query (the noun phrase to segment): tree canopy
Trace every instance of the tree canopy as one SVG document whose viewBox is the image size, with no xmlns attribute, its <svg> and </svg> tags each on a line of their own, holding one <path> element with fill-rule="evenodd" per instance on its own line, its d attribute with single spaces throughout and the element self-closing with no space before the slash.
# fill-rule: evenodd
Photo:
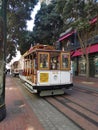
<svg viewBox="0 0 98 130">
<path fill-rule="evenodd" d="M 88 51 L 87 50 L 87 47 L 90 48 L 91 43 L 94 41 L 94 38 L 97 34 L 98 36 L 98 4 L 97 0 L 86 0 L 88 1 L 82 0 L 71 0 L 69 1 L 67 0 L 63 2 L 62 0 L 61 4 L 63 5 L 64 3 L 63 10 L 60 5 L 60 0 L 58 0 L 58 3 L 56 7 L 57 12 L 60 13 L 64 22 L 63 28 L 65 29 L 67 25 L 67 28 L 72 27 L 75 31 L 77 35 L 80 45 L 81 49 L 83 53 L 82 55 L 85 61 L 86 65 L 86 76 L 88 80 L 89 74 L 89 52 L 88 52 L 91 49 L 88 49 Z M 96 19 L 96 22 L 93 22 L 94 19 Z M 88 45 L 88 40 L 90 40 L 90 42 Z"/>
<path fill-rule="evenodd" d="M 41 7 L 37 14 L 35 18 L 35 25 L 33 30 L 32 31 L 32 32 L 27 31 L 26 26 L 26 22 L 31 19 L 30 15 L 35 5 L 38 1 L 39 0 L 17 0 L 19 1 L 13 0 L 8 0 L 7 9 L 7 16 L 8 20 L 7 21 L 8 33 L 7 40 L 8 38 L 7 49 L 7 54 L 10 55 L 9 59 L 11 59 L 15 54 L 17 45 L 18 45 L 22 55 L 27 49 L 29 49 L 31 43 L 33 44 L 37 43 L 48 44 L 52 44 L 57 40 L 58 40 L 59 35 L 67 29 L 71 27 L 72 27 L 77 30 L 85 28 L 85 27 L 88 28 L 88 24 L 90 20 L 96 16 L 97 16 L 98 12 L 98 5 L 96 0 L 89 0 L 85 2 L 84 0 L 52 0 L 52 3 L 48 5 L 47 5 L 44 3 L 42 3 Z"/>
<path fill-rule="evenodd" d="M 33 35 L 33 39 L 35 42 L 39 42 L 43 44 L 51 44 L 56 41 L 59 36 L 59 35 L 61 31 L 63 21 L 62 20 L 59 14 L 58 15 L 55 11 L 56 2 L 55 1 L 51 3 L 52 4 L 46 5 L 44 2 L 41 6 L 41 8 L 37 14 L 35 18 L 35 26 L 33 30 L 32 37 Z"/>
<path fill-rule="evenodd" d="M 69 0 L 71 1 L 65 0 L 64 1 L 58 0 L 53 0 L 51 4 L 47 5 L 44 2 L 41 6 L 41 8 L 40 10 L 36 16 L 35 21 L 35 26 L 33 30 L 32 35 L 31 41 L 44 43 L 51 44 L 57 40 L 60 34 L 61 33 L 65 31 L 71 27 L 78 30 L 82 29 L 86 27 L 88 27 L 89 24 L 88 24 L 90 20 L 96 16 L 98 11 L 97 11 L 98 9 L 96 5 L 97 4 L 96 1 L 92 0 L 86 1 L 86 2 L 82 0 Z"/>
<path fill-rule="evenodd" d="M 19 1 L 15 0 L 8 0 L 7 3 L 7 55 L 9 55 L 9 60 L 7 61 L 10 61 L 11 60 L 14 55 L 15 57 L 17 45 L 19 45 L 19 48 L 22 54 L 27 49 L 24 49 L 22 48 L 25 43 L 26 45 L 27 39 L 26 39 L 28 36 L 28 32 L 26 28 L 26 24 L 27 20 L 31 20 L 31 15 L 30 15 L 35 5 L 38 1 L 39 0 L 17 0 Z"/>
</svg>

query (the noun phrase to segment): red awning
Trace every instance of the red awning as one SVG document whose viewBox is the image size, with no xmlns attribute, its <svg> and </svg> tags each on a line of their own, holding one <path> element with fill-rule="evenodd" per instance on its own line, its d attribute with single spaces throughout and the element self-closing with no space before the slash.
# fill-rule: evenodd
<svg viewBox="0 0 98 130">
<path fill-rule="evenodd" d="M 73 31 L 61 37 L 58 41 L 61 41 L 70 36 L 75 32 Z"/>
<path fill-rule="evenodd" d="M 96 22 L 97 22 L 97 17 L 96 17 L 90 21 L 90 24 L 92 24 Z"/>
<path fill-rule="evenodd" d="M 71 32 L 67 34 L 66 34 L 60 38 L 59 39 L 58 41 L 61 41 L 72 35 L 72 34 L 76 32 L 74 31 Z M 94 18 L 88 23 L 92 24 L 96 22 L 97 21 L 97 17 Z"/>
<path fill-rule="evenodd" d="M 88 46 L 86 50 L 88 52 L 86 53 L 91 53 L 98 52 L 98 44 L 97 44 L 90 46 L 90 50 Z M 82 50 L 81 49 L 77 49 L 79 50 L 76 50 L 72 56 L 73 57 L 79 56 L 83 54 Z"/>
</svg>

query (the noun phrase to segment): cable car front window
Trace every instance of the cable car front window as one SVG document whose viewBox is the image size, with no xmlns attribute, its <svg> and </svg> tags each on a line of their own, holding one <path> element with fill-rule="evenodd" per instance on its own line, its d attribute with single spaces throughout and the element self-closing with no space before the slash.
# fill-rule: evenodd
<svg viewBox="0 0 98 130">
<path fill-rule="evenodd" d="M 55 53 L 51 53 L 50 58 L 50 69 L 53 70 L 60 70 L 60 53 L 54 52 Z"/>
<path fill-rule="evenodd" d="M 61 64 L 61 68 L 64 69 L 69 69 L 70 66 L 69 61 L 69 57 L 70 59 L 69 54 L 70 53 L 66 54 L 68 53 L 63 53 L 61 59 L 62 63 Z"/>
<path fill-rule="evenodd" d="M 47 53 L 40 53 L 39 56 L 39 68 L 42 69 L 49 69 L 49 54 Z"/>
</svg>

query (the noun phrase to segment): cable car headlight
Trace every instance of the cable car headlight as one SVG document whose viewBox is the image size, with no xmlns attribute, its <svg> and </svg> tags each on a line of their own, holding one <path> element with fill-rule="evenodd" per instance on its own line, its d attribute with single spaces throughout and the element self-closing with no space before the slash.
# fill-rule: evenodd
<svg viewBox="0 0 98 130">
<path fill-rule="evenodd" d="M 53 79 L 54 77 L 54 80 L 57 80 L 57 75 L 54 75 Z"/>
</svg>

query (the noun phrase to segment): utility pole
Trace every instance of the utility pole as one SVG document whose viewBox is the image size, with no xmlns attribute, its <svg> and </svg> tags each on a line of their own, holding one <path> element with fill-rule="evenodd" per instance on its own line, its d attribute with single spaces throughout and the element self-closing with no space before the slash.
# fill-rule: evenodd
<svg viewBox="0 0 98 130">
<path fill-rule="evenodd" d="M 7 0 L 0 0 L 0 121 L 4 119 L 6 116 L 6 112 L 5 97 L 5 82 L 6 70 L 6 66 L 5 68 L 6 64 L 6 43 L 7 39 L 6 36 L 7 38 L 6 25 L 7 21 L 6 16 Z"/>
</svg>

